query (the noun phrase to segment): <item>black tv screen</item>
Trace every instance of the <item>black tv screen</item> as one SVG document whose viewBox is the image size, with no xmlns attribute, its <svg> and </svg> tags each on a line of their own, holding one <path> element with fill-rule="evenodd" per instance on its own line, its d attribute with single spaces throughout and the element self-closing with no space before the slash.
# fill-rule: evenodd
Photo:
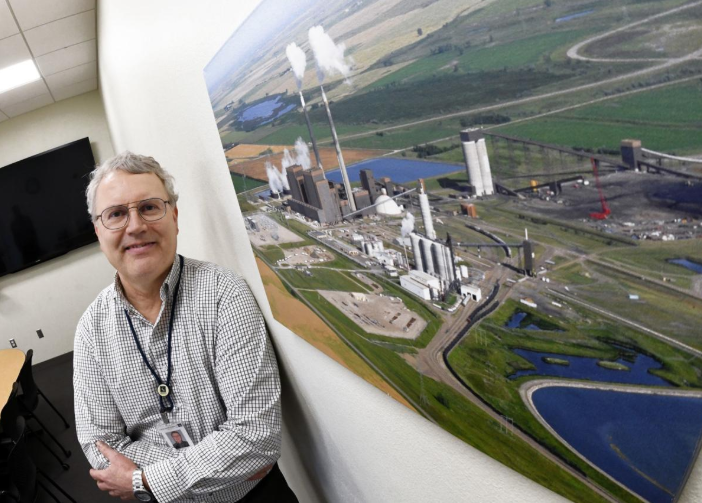
<svg viewBox="0 0 702 503">
<path fill-rule="evenodd" d="M 89 179 L 88 175 L 95 165 L 89 139 L 84 138 L 0 168 L 0 276 L 15 272 L 66 253 L 97 240 L 86 209 L 85 192 Z"/>
</svg>

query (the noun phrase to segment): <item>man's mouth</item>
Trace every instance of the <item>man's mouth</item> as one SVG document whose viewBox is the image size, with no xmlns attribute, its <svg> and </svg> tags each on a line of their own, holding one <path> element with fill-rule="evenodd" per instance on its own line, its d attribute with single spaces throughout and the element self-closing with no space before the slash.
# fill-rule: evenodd
<svg viewBox="0 0 702 503">
<path fill-rule="evenodd" d="M 135 244 L 125 247 L 125 251 L 142 249 L 150 246 L 154 243 L 151 242 L 146 242 L 148 243 L 143 243 Z"/>
</svg>

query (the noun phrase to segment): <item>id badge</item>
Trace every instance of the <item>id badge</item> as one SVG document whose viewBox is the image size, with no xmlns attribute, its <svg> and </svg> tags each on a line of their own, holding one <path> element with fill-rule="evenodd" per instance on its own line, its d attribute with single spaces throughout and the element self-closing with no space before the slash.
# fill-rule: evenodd
<svg viewBox="0 0 702 503">
<path fill-rule="evenodd" d="M 170 445 L 176 449 L 180 449 L 195 445 L 188 433 L 184 425 L 180 423 L 171 423 L 169 424 L 161 424 L 157 429 L 168 445 Z"/>
</svg>

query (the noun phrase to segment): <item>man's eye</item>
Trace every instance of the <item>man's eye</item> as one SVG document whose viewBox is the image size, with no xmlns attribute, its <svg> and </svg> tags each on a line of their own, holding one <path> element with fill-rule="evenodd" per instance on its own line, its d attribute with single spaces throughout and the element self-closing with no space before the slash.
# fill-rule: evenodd
<svg viewBox="0 0 702 503">
<path fill-rule="evenodd" d="M 109 220 L 110 219 L 118 219 L 123 217 L 125 213 L 123 209 L 115 209 L 111 211 L 110 211 L 108 215 Z"/>
</svg>

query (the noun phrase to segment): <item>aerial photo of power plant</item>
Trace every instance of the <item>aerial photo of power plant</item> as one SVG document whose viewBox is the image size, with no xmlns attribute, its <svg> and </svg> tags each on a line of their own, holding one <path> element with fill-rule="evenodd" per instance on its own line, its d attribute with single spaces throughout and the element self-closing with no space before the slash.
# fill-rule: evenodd
<svg viewBox="0 0 702 503">
<path fill-rule="evenodd" d="M 702 1 L 582 0 L 264 0 L 206 67 L 205 76 L 226 159 L 253 250 L 276 319 L 325 354 L 409 408 L 502 463 L 575 502 L 677 502 L 699 454 L 702 427 Z"/>
</svg>

